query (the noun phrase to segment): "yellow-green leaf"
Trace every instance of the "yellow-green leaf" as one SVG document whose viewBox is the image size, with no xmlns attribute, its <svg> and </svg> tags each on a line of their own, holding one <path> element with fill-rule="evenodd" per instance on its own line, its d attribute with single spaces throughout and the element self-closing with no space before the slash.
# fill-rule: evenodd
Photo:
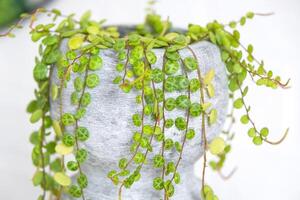
<svg viewBox="0 0 300 200">
<path fill-rule="evenodd" d="M 90 34 L 95 35 L 99 33 L 99 27 L 94 25 L 90 25 L 92 26 L 87 27 L 87 32 Z"/>
<path fill-rule="evenodd" d="M 32 123 L 36 123 L 38 121 L 42 118 L 43 113 L 42 109 L 37 109 L 39 110 L 34 111 L 32 114 L 30 118 L 30 122 Z"/>
<path fill-rule="evenodd" d="M 215 70 L 214 69 L 210 69 L 204 77 L 203 81 L 205 85 L 206 84 L 210 84 L 212 81 L 215 75 Z"/>
<path fill-rule="evenodd" d="M 217 110 L 216 109 L 212 109 L 209 115 L 209 125 L 211 125 L 215 123 L 216 123 L 217 119 Z"/>
<path fill-rule="evenodd" d="M 52 84 L 51 91 L 51 97 L 54 102 L 57 98 L 58 96 L 58 86 L 56 84 Z"/>
<path fill-rule="evenodd" d="M 177 36 L 178 38 L 178 33 L 170 32 L 172 33 L 168 33 L 164 36 L 167 41 L 171 41 L 175 39 Z"/>
<path fill-rule="evenodd" d="M 211 98 L 215 96 L 215 91 L 214 87 L 210 82 L 207 86 L 207 92 L 209 97 Z"/>
<path fill-rule="evenodd" d="M 37 170 L 32 179 L 32 181 L 34 186 L 37 186 L 41 184 L 43 179 L 43 173 L 42 172 L 38 170 L 38 172 Z"/>
<path fill-rule="evenodd" d="M 53 120 L 52 124 L 54 131 L 58 137 L 61 137 L 62 136 L 62 132 L 61 127 L 59 122 L 55 120 Z"/>
<path fill-rule="evenodd" d="M 58 144 L 57 144 L 55 148 L 56 153 L 63 155 L 67 155 L 73 152 L 73 146 L 71 147 L 69 147 L 65 145 L 62 143 Z"/>
<path fill-rule="evenodd" d="M 226 145 L 224 139 L 220 137 L 216 137 L 216 139 L 215 137 L 209 145 L 209 151 L 214 155 L 218 155 L 224 152 L 224 149 Z"/>
<path fill-rule="evenodd" d="M 68 44 L 69 48 L 72 50 L 77 49 L 81 47 L 84 41 L 84 36 L 80 34 L 77 34 L 75 35 L 69 39 Z"/>
<path fill-rule="evenodd" d="M 206 111 L 212 104 L 213 103 L 207 102 L 202 104 L 201 105 L 201 106 L 203 110 L 204 111 Z"/>
<path fill-rule="evenodd" d="M 156 97 L 154 100 L 154 108 L 153 112 L 155 116 L 157 116 L 158 110 L 159 106 L 158 108 L 158 103 Z"/>
<path fill-rule="evenodd" d="M 54 174 L 54 180 L 59 184 L 62 186 L 67 186 L 71 185 L 71 181 L 70 177 L 65 174 L 61 172 L 58 172 Z"/>
</svg>

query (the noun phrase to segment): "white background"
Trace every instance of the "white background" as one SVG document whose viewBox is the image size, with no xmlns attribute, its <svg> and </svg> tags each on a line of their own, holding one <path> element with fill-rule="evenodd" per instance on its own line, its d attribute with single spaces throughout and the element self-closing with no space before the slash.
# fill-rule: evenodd
<svg viewBox="0 0 300 200">
<path fill-rule="evenodd" d="M 246 127 L 240 126 L 235 127 L 237 134 L 231 155 L 225 167 L 224 173 L 228 173 L 233 167 L 237 166 L 239 171 L 229 180 L 224 182 L 218 175 L 208 172 L 207 181 L 214 187 L 221 200 L 300 200 L 300 189 L 299 185 L 300 173 L 299 99 L 300 93 L 299 81 L 300 35 L 299 21 L 300 17 L 300 0 L 246 0 L 160 0 L 156 8 L 165 18 L 169 16 L 175 26 L 186 27 L 188 23 L 195 23 L 204 24 L 215 19 L 223 22 L 227 22 L 232 19 L 237 19 L 248 11 L 263 12 L 274 11 L 276 15 L 269 17 L 258 17 L 243 27 L 241 32 L 243 43 L 247 44 L 251 42 L 255 47 L 256 57 L 264 59 L 267 66 L 277 74 L 281 74 L 284 79 L 291 78 L 291 90 L 274 90 L 254 87 L 249 94 L 248 101 L 252 106 L 252 114 L 260 126 L 268 125 L 271 130 L 270 139 L 276 139 L 281 136 L 285 128 L 290 127 L 290 133 L 286 141 L 278 146 L 265 145 L 257 147 L 252 144 L 246 133 Z M 33 88 L 35 87 L 32 76 L 34 57 L 37 53 L 37 46 L 31 43 L 27 30 L 18 30 L 16 39 L 0 39 L 0 200 L 30 200 L 35 199 L 39 191 L 31 185 L 31 177 L 34 171 L 31 162 L 31 146 L 27 140 L 34 127 L 28 123 L 28 117 L 25 111 L 26 104 L 33 98 Z M 129 24 L 142 22 L 144 15 L 145 0 L 61 0 L 52 2 L 48 7 L 61 9 L 65 13 L 72 13 L 81 14 L 87 10 L 91 10 L 96 18 L 100 19 L 104 18 L 108 19 L 108 24 Z M 200 174 L 200 162 L 196 166 L 196 174 Z"/>
</svg>

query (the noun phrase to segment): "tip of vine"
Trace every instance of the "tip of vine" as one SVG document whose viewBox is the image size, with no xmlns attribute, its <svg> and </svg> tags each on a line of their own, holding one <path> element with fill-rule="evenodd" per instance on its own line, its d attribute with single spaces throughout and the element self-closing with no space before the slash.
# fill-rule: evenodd
<svg viewBox="0 0 300 200">
<path fill-rule="evenodd" d="M 236 167 L 234 167 L 231 172 L 227 175 L 224 175 L 221 170 L 218 170 L 218 173 L 221 178 L 225 181 L 229 180 L 229 179 L 234 175 L 238 168 Z"/>
<path fill-rule="evenodd" d="M 255 15 L 260 16 L 270 16 L 275 15 L 275 12 L 269 12 L 267 13 L 255 13 Z"/>
<path fill-rule="evenodd" d="M 282 84 L 284 83 L 279 83 L 280 87 L 284 89 L 288 89 L 292 86 L 289 85 L 291 79 L 288 79 L 286 83 Z"/>
<path fill-rule="evenodd" d="M 287 128 L 284 134 L 281 138 L 282 139 L 280 139 L 277 141 L 271 141 L 267 139 L 265 139 L 265 143 L 266 142 L 272 145 L 278 145 L 282 143 L 286 138 L 288 134 L 289 130 L 289 128 Z"/>
</svg>

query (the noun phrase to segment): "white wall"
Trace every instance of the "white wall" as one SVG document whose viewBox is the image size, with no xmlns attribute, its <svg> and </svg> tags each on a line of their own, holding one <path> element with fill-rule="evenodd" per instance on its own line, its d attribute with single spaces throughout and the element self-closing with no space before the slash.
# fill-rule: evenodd
<svg viewBox="0 0 300 200">
<path fill-rule="evenodd" d="M 285 142 L 279 146 L 264 145 L 260 147 L 255 147 L 247 136 L 245 127 L 236 126 L 237 135 L 231 156 L 225 168 L 225 173 L 230 171 L 233 167 L 237 166 L 239 171 L 227 182 L 222 181 L 219 177 L 209 171 L 207 181 L 213 185 L 221 200 L 300 200 L 299 182 L 300 176 L 300 154 L 299 118 L 300 82 L 297 76 L 299 72 L 299 59 L 300 31 L 299 27 L 300 11 L 300 2 L 296 0 L 275 0 L 271 1 L 253 0 L 244 1 L 238 0 L 161 0 L 156 9 L 165 17 L 169 16 L 176 26 L 185 27 L 190 22 L 204 24 L 214 19 L 224 22 L 238 18 L 249 10 L 257 12 L 265 12 L 274 11 L 276 15 L 269 17 L 257 17 L 242 29 L 242 40 L 246 44 L 250 42 L 254 45 L 257 57 L 264 59 L 266 64 L 276 73 L 280 74 L 285 78 L 292 78 L 292 88 L 288 90 L 273 90 L 261 88 L 253 88 L 249 94 L 248 100 L 252 105 L 252 112 L 259 126 L 268 125 L 271 129 L 270 138 L 279 138 L 285 128 L 290 127 L 290 134 Z M 31 163 L 31 146 L 28 141 L 29 134 L 34 128 L 28 121 L 28 117 L 25 111 L 26 104 L 33 96 L 34 83 L 32 77 L 32 70 L 37 49 L 36 45 L 32 44 L 28 35 L 28 30 L 18 30 L 16 39 L 0 39 L 0 192 L 0 200 L 29 200 L 37 198 L 38 190 L 32 186 L 30 180 L 34 170 Z M 65 13 L 75 12 L 80 14 L 87 10 L 92 10 L 95 17 L 99 18 L 107 18 L 109 24 L 136 23 L 143 21 L 145 0 L 61 0 L 52 2 L 48 7 L 61 9 Z M 200 162 L 196 167 L 196 174 L 200 174 Z"/>
</svg>

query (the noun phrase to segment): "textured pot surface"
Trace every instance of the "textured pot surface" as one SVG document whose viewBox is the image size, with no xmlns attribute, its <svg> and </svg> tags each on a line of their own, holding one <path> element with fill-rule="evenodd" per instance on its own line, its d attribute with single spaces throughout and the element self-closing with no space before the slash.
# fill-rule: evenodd
<svg viewBox="0 0 300 200">
<path fill-rule="evenodd" d="M 131 119 L 133 114 L 141 111 L 141 106 L 135 103 L 135 99 L 138 92 L 134 90 L 127 94 L 121 91 L 118 86 L 111 82 L 118 74 L 114 68 L 118 61 L 116 53 L 111 50 L 102 50 L 100 53 L 103 59 L 103 64 L 102 69 L 96 72 L 100 78 L 100 85 L 96 88 L 86 90 L 92 94 L 92 103 L 88 106 L 86 116 L 79 122 L 79 126 L 84 126 L 88 128 L 90 132 L 90 139 L 82 145 L 89 151 L 89 158 L 82 167 L 89 180 L 89 186 L 84 191 L 86 199 L 97 200 L 117 200 L 118 185 L 117 187 L 107 178 L 107 174 L 110 170 L 118 168 L 118 162 L 120 158 L 131 158 L 130 145 L 132 141 L 133 132 L 141 129 L 134 126 Z M 201 42 L 190 45 L 196 54 L 203 74 L 207 73 L 212 67 L 215 71 L 215 77 L 213 81 L 215 88 L 215 98 L 209 99 L 206 95 L 206 99 L 212 103 L 212 107 L 217 109 L 218 113 L 218 120 L 216 124 L 207 127 L 207 137 L 209 142 L 220 133 L 227 113 L 228 96 L 227 77 L 225 67 L 221 60 L 219 49 L 214 45 L 208 42 Z M 201 117 L 190 119 L 189 127 L 194 128 L 196 132 L 196 136 L 192 140 L 188 140 L 183 152 L 183 157 L 178 169 L 181 174 L 181 183 L 175 186 L 175 193 L 171 200 L 200 200 L 200 180 L 194 176 L 193 164 L 203 155 L 203 143 L 201 140 Z M 148 154 L 149 159 L 147 163 L 141 171 L 142 178 L 129 189 L 123 189 L 123 200 L 157 200 L 162 197 L 162 193 L 153 189 L 152 184 L 153 178 L 160 176 L 161 171 L 155 170 L 152 166 L 152 156 L 161 150 L 161 142 L 153 141 L 153 152 Z M 72 76 L 67 86 L 64 90 L 62 103 L 64 112 L 68 112 L 75 113 L 76 107 L 71 105 L 70 100 L 70 95 L 74 91 L 73 82 L 74 76 Z M 184 135 L 184 131 L 179 131 L 175 128 L 166 129 L 165 136 L 181 143 Z M 163 59 L 164 49 L 154 49 L 158 59 L 153 68 L 161 68 Z M 59 119 L 59 101 L 51 102 L 51 112 L 53 118 Z M 173 149 L 165 152 L 167 161 L 177 161 L 179 154 Z M 175 119 L 176 116 L 185 116 L 185 112 L 177 109 L 170 112 L 166 112 L 166 119 L 170 118 Z M 192 56 L 191 52 L 187 49 L 182 49 L 180 53 L 182 57 Z M 199 91 L 191 95 L 192 102 L 199 102 Z M 51 81 L 59 85 L 59 81 L 55 69 Z M 175 97 L 182 93 L 166 93 L 166 97 Z M 188 74 L 189 78 L 196 78 L 196 72 Z M 146 123 L 155 125 L 152 120 L 146 118 Z M 157 84 L 157 88 L 161 88 L 161 84 Z M 66 46 L 65 43 L 63 46 L 65 51 Z"/>
</svg>

